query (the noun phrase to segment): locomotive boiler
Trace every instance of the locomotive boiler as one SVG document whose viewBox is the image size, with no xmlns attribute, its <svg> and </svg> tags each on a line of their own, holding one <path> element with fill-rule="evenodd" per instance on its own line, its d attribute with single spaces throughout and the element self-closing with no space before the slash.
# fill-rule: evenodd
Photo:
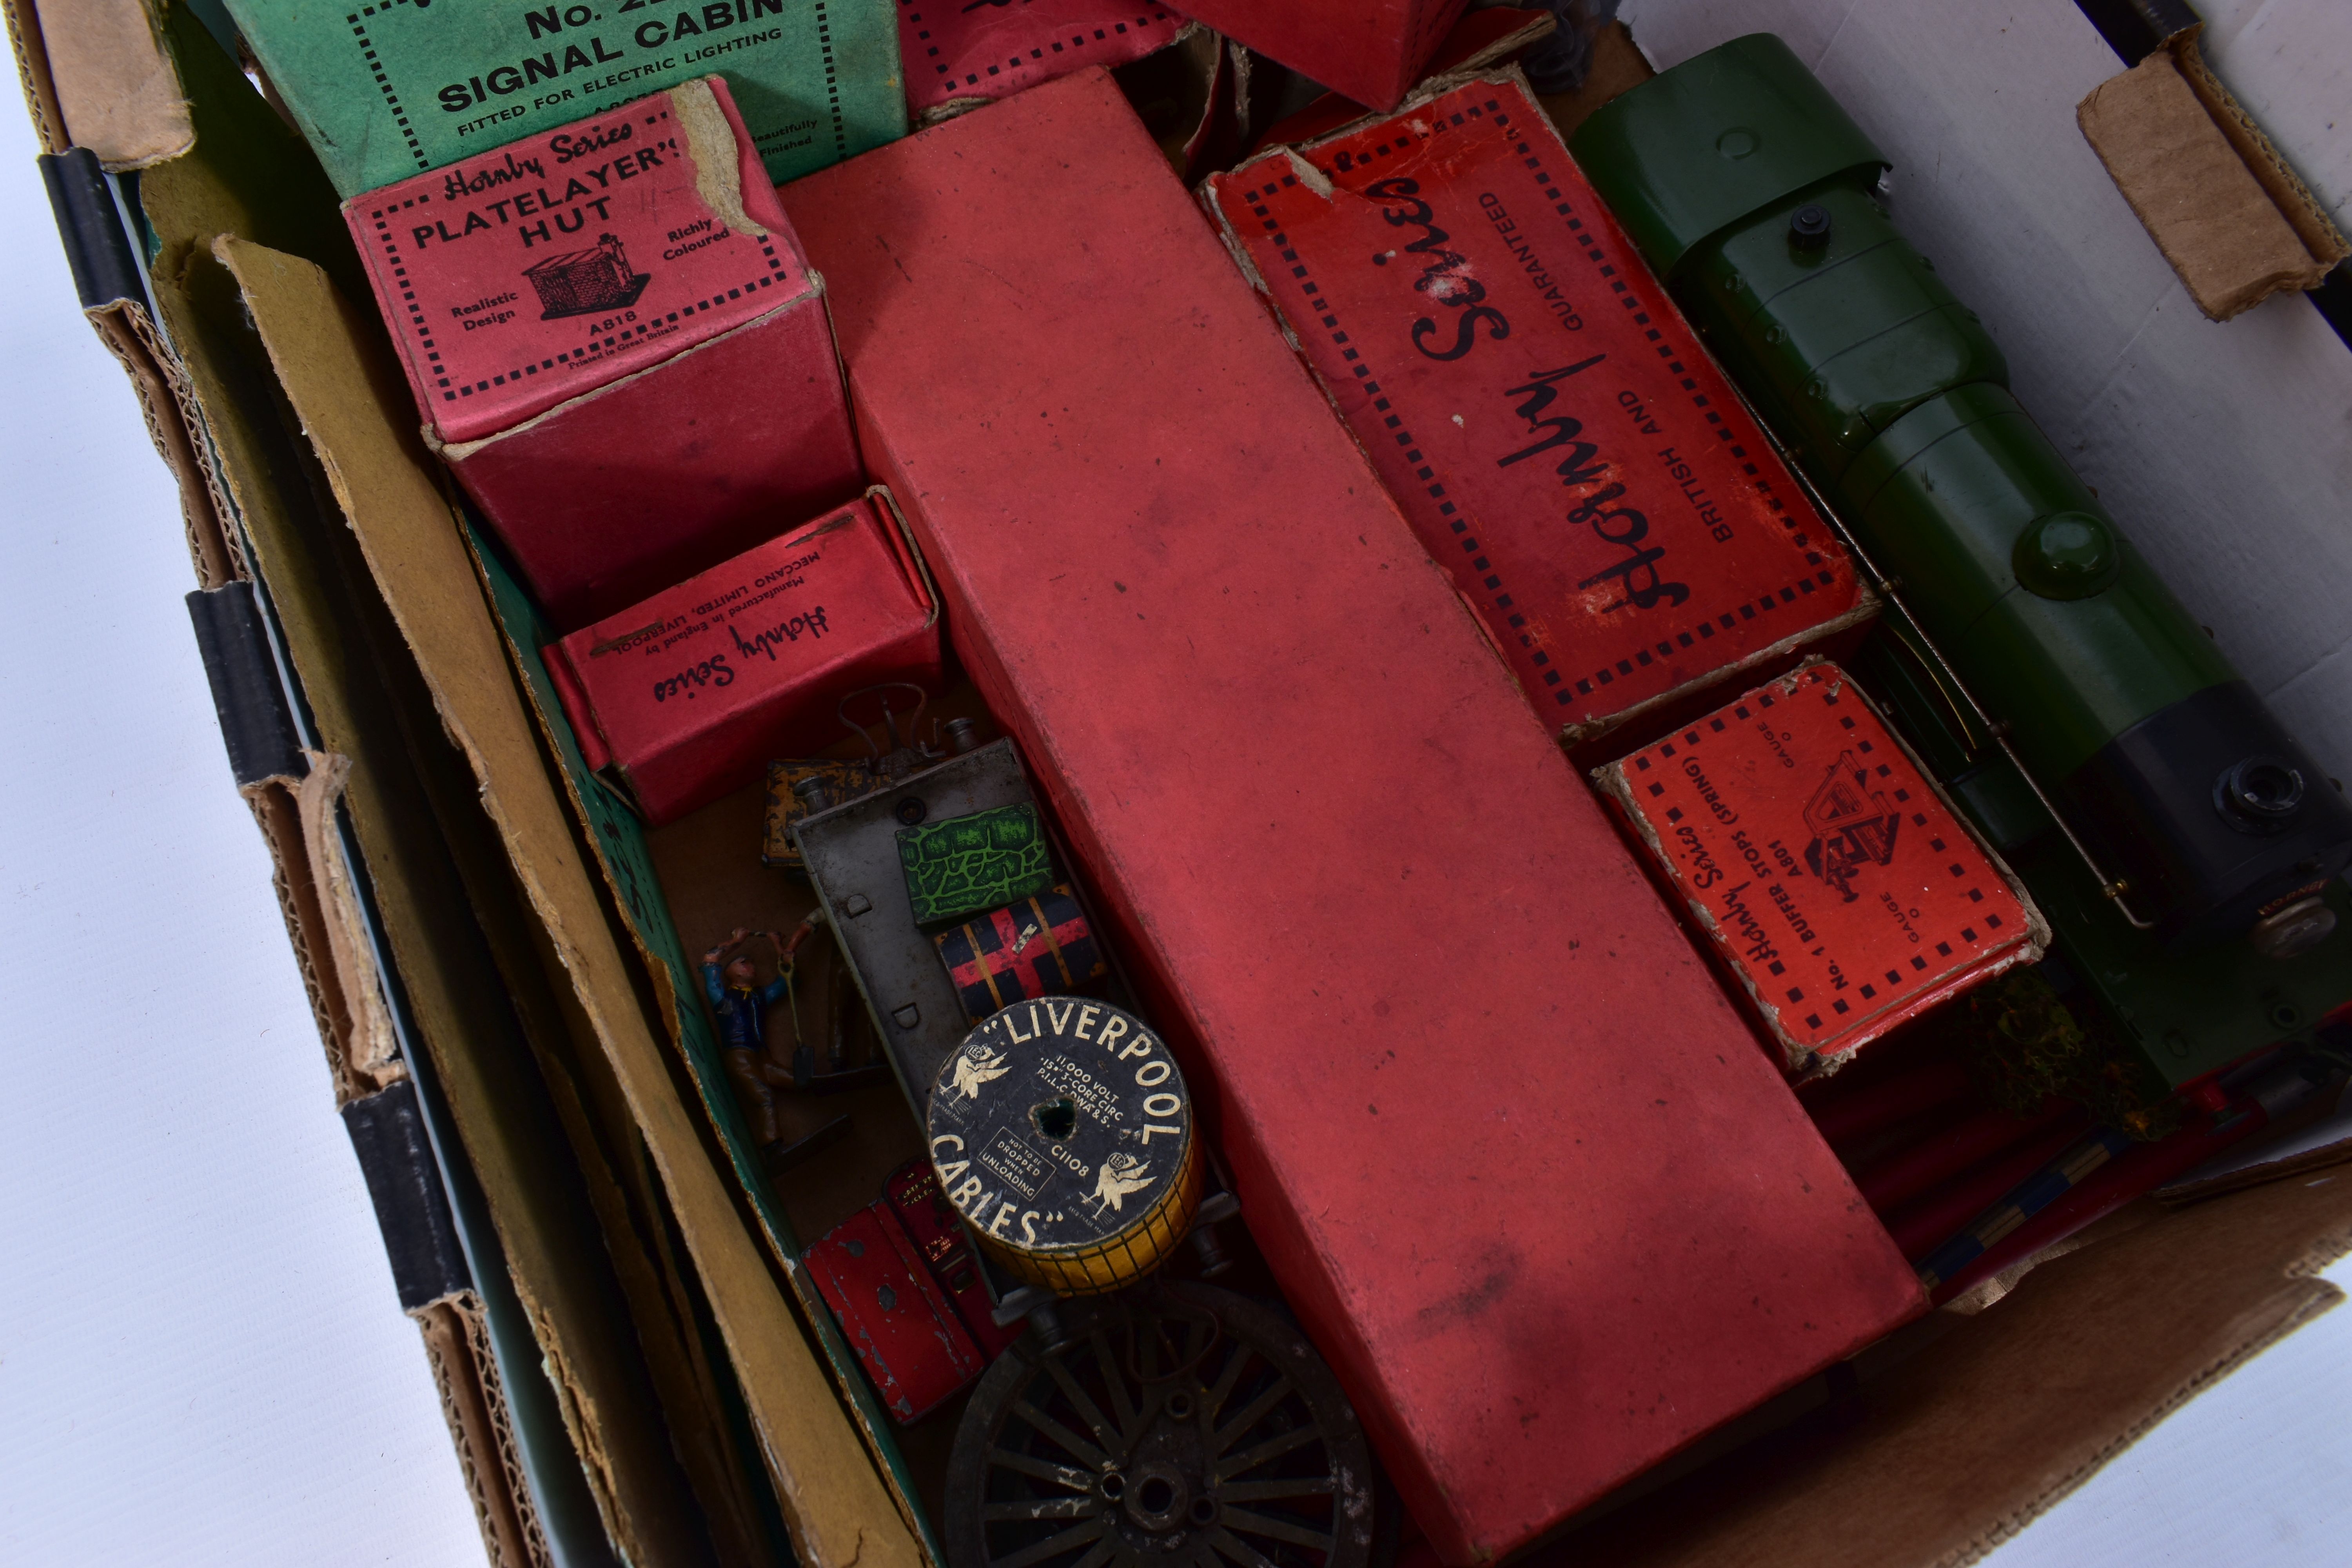
<svg viewBox="0 0 2352 1568">
<path fill-rule="evenodd" d="M 1948 790 L 2022 874 L 2057 928 L 2057 979 L 2086 986 L 2168 1088 L 2193 1087 L 2251 1052 L 2294 1037 L 2352 995 L 2352 943 L 2340 877 L 2352 859 L 2352 808 L 2172 594 L 2010 390 L 2000 348 L 1891 220 L 1881 183 L 1890 162 L 1780 38 L 1759 33 L 1726 43 L 1617 98 L 1578 129 L 1571 152 L 1628 233 L 1887 593 L 1890 612 L 1855 663 Z"/>
</svg>

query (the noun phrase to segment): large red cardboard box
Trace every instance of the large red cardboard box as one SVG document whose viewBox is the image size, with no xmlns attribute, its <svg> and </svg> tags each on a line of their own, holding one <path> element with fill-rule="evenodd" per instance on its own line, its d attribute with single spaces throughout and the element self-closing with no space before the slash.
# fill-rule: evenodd
<svg viewBox="0 0 2352 1568">
<path fill-rule="evenodd" d="M 1675 734 L 1597 772 L 1594 778 L 1616 803 L 1748 997 L 1792 1070 L 1836 1065 L 1886 1031 L 2016 964 L 2038 961 L 2049 939 L 2046 925 L 2020 884 L 1937 791 L 1861 690 L 1837 665 L 1817 661 L 1746 693 Z"/>
<path fill-rule="evenodd" d="M 348 201 L 343 209 L 434 444 L 477 501 L 552 623 L 565 631 L 615 611 L 856 493 L 863 483 L 819 279 L 806 265 L 722 80 L 706 78 Z"/>
<path fill-rule="evenodd" d="M 1465 0 L 1187 0 L 1181 8 L 1192 17 L 1355 101 L 1383 110 L 1397 106 L 1467 5 Z"/>
<path fill-rule="evenodd" d="M 1481 617 L 1538 710 L 1571 742 L 1597 734 L 1679 693 L 1788 655 L 1872 613 L 1850 561 L 1688 327 L 1570 160 L 1551 124 L 1513 72 L 1473 81 L 1294 149 L 1280 149 L 1207 182 L 1202 196 L 1428 548 Z"/>
<path fill-rule="evenodd" d="M 795 226 L 829 277 L 866 453 L 898 497 L 940 588 L 955 649 L 1026 752 L 1189 1074 L 1215 1087 L 1217 1129 L 1248 1223 L 1433 1542 L 1457 1564 L 1502 1554 L 1726 1418 L 1882 1334 L 1923 1307 L 1918 1285 L 1418 542 L 1106 74 L 1095 70 L 1037 88 L 784 188 Z"/>
<path fill-rule="evenodd" d="M 838 700 L 862 687 L 899 680 L 937 687 L 941 656 L 937 605 L 905 542 L 886 490 L 875 493 L 782 535 L 541 650 L 590 768 L 609 770 L 651 826 L 667 824 L 755 779 L 771 758 L 820 751 L 843 738 Z"/>
</svg>

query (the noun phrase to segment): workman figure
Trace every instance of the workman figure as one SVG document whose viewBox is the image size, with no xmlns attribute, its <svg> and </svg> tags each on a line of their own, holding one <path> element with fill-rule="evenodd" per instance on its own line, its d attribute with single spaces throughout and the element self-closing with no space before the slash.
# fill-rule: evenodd
<svg viewBox="0 0 2352 1568">
<path fill-rule="evenodd" d="M 773 1088 L 793 1086 L 793 1075 L 770 1059 L 765 1047 L 765 1016 L 768 1009 L 788 994 L 791 968 L 781 943 L 772 932 L 749 932 L 738 928 L 728 943 L 709 949 L 700 960 L 704 987 L 717 1027 L 728 1074 L 734 1083 L 756 1142 L 763 1147 L 780 1140 Z M 731 949 L 739 950 L 754 935 L 766 938 L 779 952 L 779 973 L 766 986 L 756 985 L 752 959 L 740 951 L 721 967 L 720 958 Z"/>
</svg>

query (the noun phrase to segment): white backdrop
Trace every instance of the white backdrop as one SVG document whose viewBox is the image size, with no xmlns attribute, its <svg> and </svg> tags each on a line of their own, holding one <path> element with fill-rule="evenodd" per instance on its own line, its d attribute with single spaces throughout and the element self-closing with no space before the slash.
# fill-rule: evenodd
<svg viewBox="0 0 2352 1568">
<path fill-rule="evenodd" d="M 0 848 L 0 1561 L 28 1565 L 478 1563 L 481 1552 L 415 1331 L 402 1315 L 276 909 L 260 840 L 233 789 L 182 597 L 192 585 L 171 484 L 149 445 L 125 378 L 77 314 L 21 114 L 0 106 L 0 294 L 16 302 L 0 320 L 0 510 L 6 543 L 0 615 L 13 655 L 0 660 L 0 732 L 12 737 Z M 2308 1326 L 2195 1401 L 1995 1557 L 1997 1568 L 2339 1564 L 2352 1555 L 2352 1312 Z M 2347 576 L 2334 570 L 2310 588 L 2340 604 Z"/>
</svg>

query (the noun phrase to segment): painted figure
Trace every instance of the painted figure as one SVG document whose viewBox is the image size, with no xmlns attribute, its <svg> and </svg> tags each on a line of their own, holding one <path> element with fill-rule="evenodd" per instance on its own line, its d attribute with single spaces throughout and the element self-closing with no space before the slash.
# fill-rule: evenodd
<svg viewBox="0 0 2352 1568">
<path fill-rule="evenodd" d="M 701 966 L 705 993 L 714 1019 L 728 1073 L 735 1087 L 756 1143 L 764 1146 L 779 1141 L 774 1089 L 793 1087 L 793 1074 L 772 1060 L 766 1050 L 765 1020 L 767 1010 L 790 993 L 791 960 L 782 942 L 772 932 L 750 932 L 738 928 L 728 942 L 703 953 Z M 764 985 L 756 984 L 753 960 L 741 949 L 755 937 L 766 939 L 778 952 L 776 977 Z"/>
</svg>

